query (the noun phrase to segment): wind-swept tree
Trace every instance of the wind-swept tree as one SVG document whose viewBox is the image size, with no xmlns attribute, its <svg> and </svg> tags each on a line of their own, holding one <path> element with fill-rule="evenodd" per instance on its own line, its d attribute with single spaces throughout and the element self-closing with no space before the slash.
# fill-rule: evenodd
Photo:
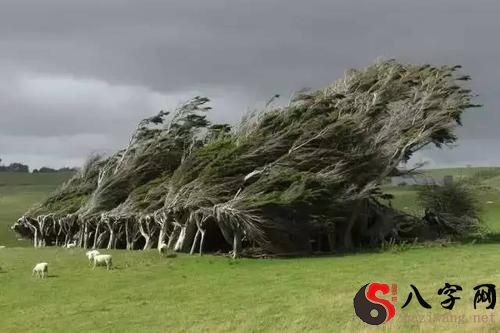
<svg viewBox="0 0 500 333">
<path fill-rule="evenodd" d="M 155 244 L 179 251 L 202 253 L 207 246 L 230 247 L 234 256 L 240 255 L 244 248 L 257 248 L 270 253 L 309 253 L 314 250 L 350 249 L 354 246 L 379 243 L 388 237 L 398 237 L 402 224 L 413 219 L 381 204 L 382 192 L 379 184 L 388 176 L 403 173 L 397 167 L 426 145 L 442 146 L 455 142 L 454 129 L 461 124 L 462 112 L 477 106 L 472 103 L 473 94 L 464 84 L 470 77 L 460 74 L 458 66 L 406 65 L 390 60 L 376 63 L 365 68 L 346 72 L 345 76 L 324 89 L 301 91 L 285 106 L 269 108 L 249 116 L 234 130 L 224 124 L 210 124 L 206 117 L 208 98 L 197 97 L 170 113 L 163 111 L 140 122 L 127 147 L 107 159 L 96 161 L 99 176 L 91 178 L 93 192 L 83 200 L 78 210 L 81 244 L 93 231 L 96 244 L 99 232 L 110 246 L 136 247 L 134 239 L 142 237 L 145 249 Z M 50 203 L 45 203 L 40 211 L 51 212 Z M 63 195 L 51 200 L 64 202 L 67 198 Z"/>
</svg>

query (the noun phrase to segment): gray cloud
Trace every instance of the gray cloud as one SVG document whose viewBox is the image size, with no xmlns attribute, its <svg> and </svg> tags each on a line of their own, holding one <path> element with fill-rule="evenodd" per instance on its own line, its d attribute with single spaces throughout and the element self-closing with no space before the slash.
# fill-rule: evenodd
<svg viewBox="0 0 500 333">
<path fill-rule="evenodd" d="M 78 161 L 91 150 L 108 151 L 122 144 L 138 119 L 166 107 L 173 107 L 182 100 L 199 93 L 213 97 L 217 111 L 215 118 L 233 122 L 247 109 L 277 93 L 285 96 L 303 87 L 318 87 L 337 79 L 346 69 L 367 64 L 379 57 L 395 57 L 404 61 L 461 64 L 473 78 L 473 86 L 480 94 L 478 101 L 485 105 L 484 110 L 466 115 L 464 128 L 459 131 L 462 144 L 458 149 L 441 153 L 426 152 L 437 164 L 500 163 L 499 159 L 482 153 L 476 146 L 495 148 L 500 142 L 497 126 L 500 116 L 494 110 L 500 102 L 495 90 L 500 68 L 495 63 L 500 55 L 500 48 L 496 42 L 500 24 L 497 19 L 500 3 L 493 0 L 425 0 L 356 0 L 329 1 L 267 0 L 245 1 L 228 0 L 192 1 L 126 1 L 120 0 L 71 2 L 64 0 L 3 0 L 0 9 L 0 154 L 5 160 L 23 159 L 35 165 L 58 165 Z"/>
</svg>

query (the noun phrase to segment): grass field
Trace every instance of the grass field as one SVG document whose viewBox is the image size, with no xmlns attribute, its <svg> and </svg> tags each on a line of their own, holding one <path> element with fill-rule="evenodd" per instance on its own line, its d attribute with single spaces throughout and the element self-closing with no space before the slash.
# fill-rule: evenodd
<svg viewBox="0 0 500 333">
<path fill-rule="evenodd" d="M 16 185 L 20 180 L 8 179 L 0 189 L 0 245 L 8 245 L 0 253 L 0 333 L 29 332 L 281 332 L 500 332 L 500 319 L 497 310 L 482 310 L 485 304 L 480 304 L 478 311 L 473 308 L 473 287 L 483 283 L 500 284 L 500 243 L 465 244 L 442 247 L 419 246 L 384 252 L 361 253 L 341 256 L 275 260 L 233 260 L 216 256 L 193 257 L 182 255 L 175 258 L 160 258 L 156 251 L 144 252 L 111 251 L 116 268 L 110 271 L 89 268 L 83 250 L 54 248 L 35 249 L 8 246 L 12 238 L 2 231 L 34 201 L 42 197 L 62 179 L 27 178 L 22 180 L 27 185 Z M 395 318 L 382 326 L 372 327 L 363 323 L 354 314 L 352 299 L 361 286 L 370 282 L 398 283 L 398 295 Z M 479 192 L 480 200 L 485 203 L 484 219 L 493 232 L 500 232 L 500 193 L 492 186 Z M 440 302 L 447 298 L 436 293 L 446 282 L 462 285 L 463 289 L 453 311 L 442 309 Z M 402 208 L 415 209 L 415 191 L 410 187 L 392 187 L 388 190 L 396 195 L 394 205 Z M 408 308 L 400 309 L 411 289 L 410 284 L 417 286 L 425 300 L 433 306 L 430 310 L 421 308 L 414 296 Z M 49 278 L 42 281 L 31 276 L 32 265 L 41 261 L 50 262 Z M 411 319 L 416 314 L 425 315 L 423 324 Z M 499 175 L 489 174 L 481 179 L 485 184 Z M 464 321 L 442 322 L 445 318 L 459 318 L 463 315 Z M 429 322 L 429 314 L 434 320 L 443 315 L 440 322 Z"/>
<path fill-rule="evenodd" d="M 500 282 L 500 245 L 488 245 L 482 244 L 443 248 L 425 248 L 393 253 L 375 253 L 323 258 L 307 258 L 288 260 L 259 260 L 243 259 L 235 261 L 221 257 L 193 257 L 161 258 L 153 251 L 147 253 L 119 251 L 112 251 L 117 268 L 108 272 L 103 268 L 93 271 L 88 266 L 82 250 L 48 249 L 0 249 L 0 260 L 4 273 L 0 273 L 0 331 L 10 333 L 33 332 L 265 332 L 473 332 L 500 331 L 500 318 L 492 323 L 473 323 L 473 314 L 490 314 L 485 310 L 473 310 L 473 287 L 479 284 Z M 398 283 L 398 297 L 396 317 L 382 327 L 370 327 L 359 320 L 354 314 L 352 300 L 358 289 L 368 282 Z M 467 315 L 468 323 L 419 324 L 405 321 L 403 315 L 430 314 L 434 316 L 444 314 Z M 443 310 L 439 304 L 444 298 L 436 294 L 445 282 L 461 285 L 464 290 L 453 311 Z M 410 290 L 410 284 L 414 284 L 433 308 L 423 311 L 414 297 L 408 308 L 400 309 Z M 50 263 L 50 277 L 42 281 L 31 277 L 32 265 L 42 260 Z"/>
<path fill-rule="evenodd" d="M 494 233 L 500 233 L 500 189 L 498 190 L 494 188 L 487 188 L 477 192 L 477 196 L 482 206 L 482 218 L 487 227 Z M 398 207 L 404 211 L 411 212 L 419 208 L 417 202 L 417 196 L 415 187 L 409 186 L 407 187 L 386 187 L 385 190 L 395 196 L 392 203 L 394 207 Z"/>
<path fill-rule="evenodd" d="M 12 225 L 30 206 L 44 198 L 49 193 L 56 189 L 56 187 L 62 183 L 70 177 L 71 173 L 62 172 L 33 174 L 10 172 L 0 172 L 0 245 L 13 246 L 21 246 L 29 245 L 29 243 L 18 241 L 14 233 L 9 230 L 8 226 Z"/>
</svg>

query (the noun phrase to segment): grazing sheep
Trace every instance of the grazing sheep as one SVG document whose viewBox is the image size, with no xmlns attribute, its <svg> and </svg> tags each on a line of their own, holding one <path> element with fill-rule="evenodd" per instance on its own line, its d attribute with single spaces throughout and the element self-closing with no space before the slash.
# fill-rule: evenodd
<svg viewBox="0 0 500 333">
<path fill-rule="evenodd" d="M 6 246 L 0 246 L 0 249 L 2 249 L 6 248 Z"/>
<path fill-rule="evenodd" d="M 46 274 L 48 274 L 48 263 L 43 262 L 43 263 L 37 263 L 33 269 L 33 274 L 31 275 L 35 275 L 35 273 L 37 277 L 41 277 L 42 279 L 46 277 Z"/>
<path fill-rule="evenodd" d="M 68 243 L 66 246 L 66 248 L 75 248 L 76 246 L 76 242 L 72 242 L 74 243 Z"/>
<path fill-rule="evenodd" d="M 99 255 L 94 255 L 93 258 L 94 262 L 93 269 L 98 265 L 106 264 L 108 270 L 111 269 L 112 263 L 112 256 L 108 254 L 97 254 Z"/>
<path fill-rule="evenodd" d="M 99 255 L 101 253 L 97 250 L 90 250 L 92 251 L 88 251 L 87 250 L 86 255 L 89 261 L 89 263 L 90 265 L 93 260 L 93 258 L 95 255 Z"/>
<path fill-rule="evenodd" d="M 162 244 L 158 247 L 159 254 L 162 255 L 166 254 L 168 249 L 168 248 L 167 244 L 164 243 Z"/>
</svg>

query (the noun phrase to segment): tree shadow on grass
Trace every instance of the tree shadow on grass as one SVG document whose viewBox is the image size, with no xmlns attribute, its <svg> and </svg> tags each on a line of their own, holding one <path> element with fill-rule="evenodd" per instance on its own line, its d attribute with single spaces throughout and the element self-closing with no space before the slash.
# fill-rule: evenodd
<svg viewBox="0 0 500 333">
<path fill-rule="evenodd" d="M 473 242 L 477 244 L 500 244 L 500 233 L 496 232 L 494 233 L 490 233 L 486 235 L 483 239 L 465 239 L 464 238 L 463 243 L 471 244 L 469 243 Z"/>
<path fill-rule="evenodd" d="M 276 259 L 280 260 L 297 259 L 324 259 L 340 257 L 346 257 L 358 255 L 363 254 L 370 254 L 383 253 L 382 249 L 375 247 L 362 247 L 348 250 L 337 250 L 330 252 L 324 252 L 302 253 L 288 253 L 269 255 L 258 258 L 256 257 L 247 257 L 249 258 L 258 260 L 261 259 Z M 229 257 L 227 259 L 235 260 Z"/>
<path fill-rule="evenodd" d="M 331 252 L 317 252 L 310 254 L 299 253 L 279 254 L 264 256 L 259 258 L 255 257 L 248 257 L 254 259 L 277 259 L 281 260 L 294 259 L 317 259 L 324 258 L 324 259 L 353 256 L 367 254 L 377 254 L 390 253 L 391 251 L 382 249 L 381 247 L 359 247 L 348 250 L 338 250 Z M 439 248 L 456 246 L 461 245 L 475 245 L 500 244 L 500 232 L 495 233 L 489 233 L 482 238 L 474 237 L 468 237 L 452 241 L 446 241 L 444 242 L 437 239 L 423 242 L 407 242 L 408 249 L 415 249 L 432 247 Z"/>
</svg>

